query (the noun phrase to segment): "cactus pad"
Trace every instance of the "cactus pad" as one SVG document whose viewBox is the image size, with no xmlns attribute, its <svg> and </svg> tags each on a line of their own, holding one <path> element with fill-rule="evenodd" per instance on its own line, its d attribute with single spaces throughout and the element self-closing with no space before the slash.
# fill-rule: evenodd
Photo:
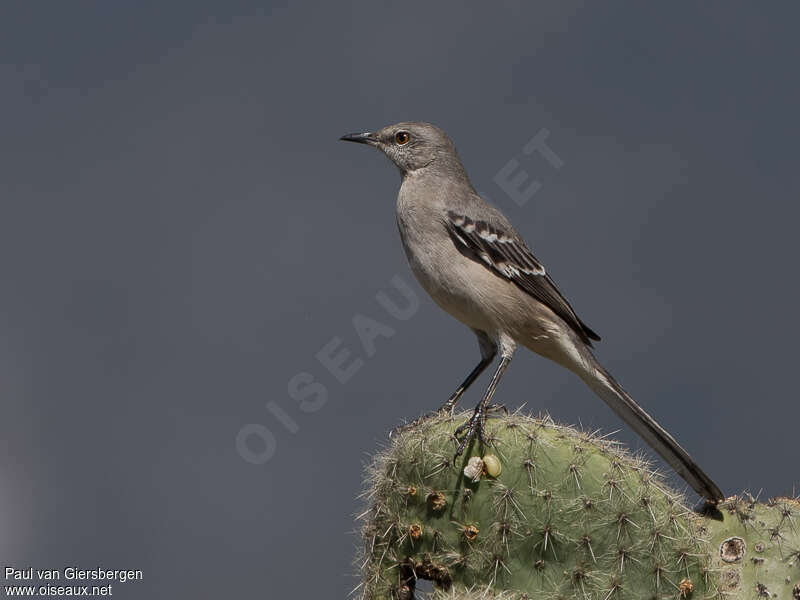
<svg viewBox="0 0 800 600">
<path fill-rule="evenodd" d="M 451 461 L 456 445 L 452 432 L 468 416 L 464 413 L 453 418 L 433 417 L 419 422 L 395 435 L 388 448 L 378 454 L 368 468 L 364 497 L 368 504 L 363 529 L 362 581 L 357 590 L 364 599 L 414 599 L 418 580 L 432 580 L 437 598 L 577 598 L 607 600 L 618 598 L 700 598 L 713 597 L 756 598 L 760 594 L 791 600 L 794 587 L 800 580 L 800 509 L 794 500 L 780 500 L 768 505 L 733 497 L 722 505 L 722 521 L 699 517 L 646 463 L 608 440 L 553 423 L 550 419 L 514 415 L 490 419 L 487 424 L 488 448 L 473 443 L 455 466 Z"/>
</svg>

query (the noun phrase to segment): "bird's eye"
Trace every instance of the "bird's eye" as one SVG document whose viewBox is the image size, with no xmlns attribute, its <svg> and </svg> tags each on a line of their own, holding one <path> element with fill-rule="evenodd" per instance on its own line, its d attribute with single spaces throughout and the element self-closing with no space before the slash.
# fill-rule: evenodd
<svg viewBox="0 0 800 600">
<path fill-rule="evenodd" d="M 400 131 L 396 133 L 395 138 L 396 143 L 400 145 L 404 145 L 409 141 L 410 137 L 408 133 L 404 131 Z"/>
</svg>

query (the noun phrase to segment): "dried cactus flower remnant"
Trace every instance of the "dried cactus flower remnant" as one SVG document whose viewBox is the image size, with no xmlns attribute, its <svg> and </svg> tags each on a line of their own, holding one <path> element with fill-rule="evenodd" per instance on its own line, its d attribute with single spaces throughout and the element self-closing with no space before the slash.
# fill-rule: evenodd
<svg viewBox="0 0 800 600">
<path fill-rule="evenodd" d="M 479 532 L 479 528 L 474 525 L 469 525 L 463 528 L 463 533 L 464 537 L 469 541 L 473 541 L 477 539 Z"/>
<path fill-rule="evenodd" d="M 473 482 L 478 482 L 483 474 L 484 468 L 484 461 L 479 457 L 474 456 L 469 459 L 468 463 L 463 470 L 464 476 Z"/>
<path fill-rule="evenodd" d="M 423 529 L 421 525 L 417 523 L 412 523 L 408 528 L 408 534 L 413 540 L 417 540 L 422 537 L 423 533 Z"/>
<path fill-rule="evenodd" d="M 746 545 L 744 541 L 741 537 L 734 536 L 724 540 L 720 546 L 720 556 L 723 561 L 729 563 L 733 563 L 740 562 L 746 554 Z"/>
<path fill-rule="evenodd" d="M 445 495 L 440 492 L 436 491 L 430 493 L 427 498 L 427 500 L 430 506 L 431 510 L 436 511 L 442 511 L 447 505 L 447 500 Z"/>
</svg>

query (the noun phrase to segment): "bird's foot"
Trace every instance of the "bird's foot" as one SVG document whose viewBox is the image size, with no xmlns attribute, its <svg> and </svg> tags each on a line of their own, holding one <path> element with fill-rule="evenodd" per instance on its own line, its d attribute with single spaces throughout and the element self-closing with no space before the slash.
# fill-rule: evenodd
<svg viewBox="0 0 800 600">
<path fill-rule="evenodd" d="M 457 403 L 460 398 L 460 394 L 454 394 L 444 403 L 441 406 L 435 413 L 429 413 L 420 418 L 424 418 L 436 416 L 445 416 L 451 418 L 454 416 L 455 408 Z M 508 409 L 502 404 L 492 404 L 486 408 L 486 413 L 494 413 L 502 411 L 507 416 L 509 413 Z"/>
<path fill-rule="evenodd" d="M 426 417 L 423 415 L 406 424 L 400 425 L 389 431 L 389 435 L 388 436 L 390 439 L 394 437 L 395 434 L 400 434 L 416 427 Z"/>
<path fill-rule="evenodd" d="M 487 406 L 475 411 L 468 421 L 458 427 L 454 433 L 455 439 L 459 442 L 453 459 L 454 464 L 470 442 L 476 435 L 479 442 L 483 446 L 488 445 L 484 435 L 484 430 L 487 413 Z M 463 437 L 459 438 L 463 433 Z"/>
<path fill-rule="evenodd" d="M 455 409 L 457 403 L 461 397 L 461 393 L 455 392 L 446 402 L 445 401 L 433 415 L 444 416 L 452 419 Z"/>
<path fill-rule="evenodd" d="M 493 404 L 488 406 L 486 410 L 488 417 L 488 413 L 492 413 L 503 412 L 505 416 L 509 415 L 508 409 L 502 404 Z"/>
<path fill-rule="evenodd" d="M 424 422 L 435 417 L 446 416 L 452 417 L 452 412 L 444 412 L 444 406 L 437 411 L 425 413 L 412 421 L 403 425 L 398 426 L 389 432 L 389 438 L 391 438 L 395 435 L 415 428 Z"/>
<path fill-rule="evenodd" d="M 436 411 L 426 413 L 406 424 L 398 426 L 389 432 L 389 439 L 395 435 L 415 428 L 425 421 L 437 417 L 446 417 L 451 420 L 454 415 L 455 405 L 460 397 L 453 395 Z M 489 413 L 496 413 L 502 411 L 505 415 L 509 414 L 507 408 L 501 404 L 492 404 L 485 409 L 483 417 L 484 422 Z M 457 436 L 467 428 L 469 421 L 456 430 Z M 481 443 L 485 443 L 482 432 L 482 427 L 478 426 Z M 471 440 L 475 432 L 468 434 Z M 462 447 L 460 451 L 456 456 L 464 452 Z"/>
</svg>

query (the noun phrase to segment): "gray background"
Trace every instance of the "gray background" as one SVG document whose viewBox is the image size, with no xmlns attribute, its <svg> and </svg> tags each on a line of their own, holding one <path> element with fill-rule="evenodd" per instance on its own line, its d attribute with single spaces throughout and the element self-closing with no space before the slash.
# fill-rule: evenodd
<svg viewBox="0 0 800 600">
<path fill-rule="evenodd" d="M 798 216 L 798 53 L 796 5 L 601 3 L 396 3 L 392 9 L 367 0 L 349 3 L 96 2 L 4 3 L 0 16 L 1 167 L 0 292 L 0 564 L 17 566 L 143 568 L 145 581 L 120 586 L 117 597 L 343 597 L 355 584 L 350 568 L 362 465 L 389 428 L 442 402 L 478 358 L 473 335 L 423 297 L 401 253 L 392 210 L 399 177 L 388 161 L 373 150 L 337 142 L 339 135 L 409 119 L 437 122 L 453 136 L 476 186 L 507 213 L 586 321 L 604 337 L 598 355 L 627 388 L 671 430 L 727 492 L 791 493 L 798 483 L 797 454 Z M 556 419 L 601 428 L 638 448 L 638 441 L 574 376 L 525 351 L 518 354 L 498 393 L 501 402 L 548 410 Z M 412 285 L 423 303 L 413 319 L 393 321 L 374 300 L 396 274 Z M 499 168 L 514 158 L 543 187 L 526 206 L 518 206 L 492 181 Z M 248 464 L 236 450 L 236 434 L 247 423 L 263 424 L 275 434 L 275 455 L 263 465 Z M 333 336 L 365 363 L 351 380 L 341 385 L 314 357 Z M 317 412 L 303 413 L 287 393 L 288 379 L 305 370 L 326 387 L 329 400 Z M 374 317 L 397 331 L 366 358 L 350 323 L 356 313 Z M 520 148 L 543 127 L 565 166 L 558 170 Z M 290 434 L 265 407 L 272 400 L 299 426 Z M 479 399 L 476 388 L 464 400 L 469 408 Z"/>
</svg>

